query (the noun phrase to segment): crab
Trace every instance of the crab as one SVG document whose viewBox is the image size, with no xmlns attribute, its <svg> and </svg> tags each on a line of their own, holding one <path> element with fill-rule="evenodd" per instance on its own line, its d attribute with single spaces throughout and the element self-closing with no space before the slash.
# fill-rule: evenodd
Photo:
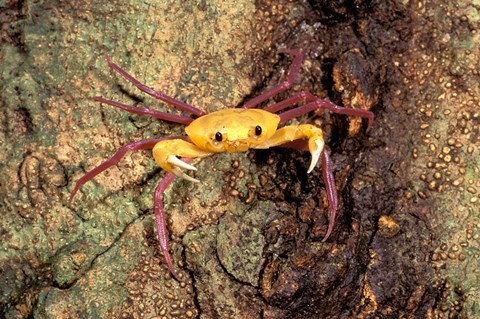
<svg viewBox="0 0 480 319">
<path fill-rule="evenodd" d="M 166 113 L 147 108 L 131 106 L 100 97 L 94 97 L 95 101 L 122 109 L 130 113 L 146 115 L 166 121 L 187 125 L 185 129 L 187 136 L 172 136 L 134 142 L 126 145 L 110 158 L 87 173 L 77 181 L 68 201 L 69 206 L 80 187 L 102 172 L 119 162 L 128 151 L 152 149 L 155 162 L 167 172 L 154 191 L 154 208 L 158 238 L 163 256 L 170 272 L 179 281 L 179 276 L 174 268 L 169 252 L 169 241 L 163 205 L 163 192 L 178 177 L 197 183 L 200 181 L 184 171 L 197 171 L 196 167 L 190 164 L 193 159 L 203 158 L 222 152 L 244 152 L 250 149 L 265 149 L 277 146 L 282 146 L 308 150 L 311 154 L 311 161 L 307 173 L 311 173 L 321 158 L 322 171 L 329 207 L 329 223 L 323 241 L 327 240 L 332 233 L 338 205 L 337 194 L 331 160 L 325 147 L 321 129 L 313 125 L 307 124 L 279 126 L 280 124 L 313 111 L 318 112 L 325 109 L 334 113 L 360 117 L 368 120 L 367 132 L 373 127 L 374 114 L 370 111 L 343 107 L 336 105 L 329 101 L 318 98 L 305 90 L 286 99 L 268 106 L 263 109 L 254 109 L 257 105 L 288 89 L 293 83 L 299 72 L 303 59 L 303 54 L 294 50 L 280 50 L 279 53 L 293 56 L 293 60 L 286 78 L 283 82 L 252 99 L 239 108 L 218 110 L 209 114 L 184 102 L 168 96 L 143 84 L 113 62 L 109 56 L 104 54 L 109 67 L 142 91 L 190 115 L 188 116 Z M 302 106 L 293 107 L 302 101 L 306 101 Z"/>
</svg>

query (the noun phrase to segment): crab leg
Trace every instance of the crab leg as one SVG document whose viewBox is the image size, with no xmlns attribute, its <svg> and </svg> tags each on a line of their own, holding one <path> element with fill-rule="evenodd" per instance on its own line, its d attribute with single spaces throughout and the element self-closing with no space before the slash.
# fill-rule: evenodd
<svg viewBox="0 0 480 319">
<path fill-rule="evenodd" d="M 184 136 L 177 136 L 175 137 L 167 137 L 149 140 L 140 141 L 128 144 L 123 147 L 115 154 L 110 158 L 84 175 L 83 177 L 78 180 L 69 198 L 68 205 L 70 205 L 75 195 L 82 185 L 89 181 L 102 172 L 119 162 L 129 150 L 143 150 L 152 149 L 158 143 L 162 141 L 173 139 L 177 140 L 188 141 L 188 138 Z M 160 182 L 156 188 L 154 196 L 154 206 L 157 230 L 158 237 L 161 249 L 169 270 L 176 279 L 179 280 L 179 278 L 173 267 L 171 259 L 168 250 L 168 235 L 163 208 L 163 193 L 168 186 L 172 183 L 176 176 L 174 173 L 168 173 Z M 188 164 L 194 159 L 183 159 L 181 166 L 185 168 L 192 168 L 194 167 Z"/>
<path fill-rule="evenodd" d="M 194 120 L 188 117 L 179 115 L 166 113 L 151 109 L 147 108 L 130 106 L 117 102 L 100 97 L 96 96 L 98 97 L 94 97 L 94 101 L 117 107 L 131 113 L 136 114 L 147 115 L 159 119 L 186 125 L 190 124 Z"/>
<path fill-rule="evenodd" d="M 279 114 L 281 123 L 312 111 L 317 111 L 320 109 L 327 109 L 334 113 L 356 116 L 368 119 L 368 131 L 373 127 L 374 114 L 370 111 L 342 107 L 325 100 L 319 99 L 308 92 L 303 91 L 287 99 L 269 106 L 265 110 L 269 111 L 273 113 L 280 111 L 303 100 L 307 100 L 307 104 L 300 106 Z M 323 242 L 327 240 L 333 230 L 338 204 L 338 199 L 333 172 L 332 164 L 327 151 L 323 149 L 321 150 L 322 164 L 322 173 L 327 193 L 327 197 L 329 204 L 329 223 L 326 235 L 324 237 Z M 291 142 L 284 144 L 284 146 L 298 148 L 299 144 Z M 310 172 L 315 161 L 311 146 L 309 146 L 312 157 L 312 162 L 308 172 Z M 309 139 L 309 145 L 311 144 Z"/>
<path fill-rule="evenodd" d="M 293 83 L 300 69 L 302 62 L 303 58 L 303 54 L 298 51 L 292 50 L 279 50 L 278 53 L 283 53 L 295 56 L 294 57 L 294 60 L 290 68 L 289 73 L 286 80 L 278 85 L 270 89 L 249 101 L 242 107 L 246 109 L 251 108 L 255 106 L 277 94 L 284 91 L 290 87 Z"/>
<path fill-rule="evenodd" d="M 160 243 L 161 250 L 169 270 L 176 279 L 180 280 L 173 266 L 171 258 L 168 249 L 168 236 L 163 207 L 163 193 L 168 186 L 172 183 L 177 176 L 192 182 L 199 182 L 198 180 L 184 173 L 183 169 L 196 171 L 197 169 L 189 163 L 195 158 L 204 158 L 213 154 L 202 150 L 200 148 L 184 139 L 171 139 L 160 141 L 154 145 L 152 152 L 157 164 L 169 173 L 160 181 L 155 191 L 154 200 L 155 214 L 158 238 Z M 177 157 L 178 156 L 182 157 L 182 160 Z"/>
<path fill-rule="evenodd" d="M 305 100 L 309 103 L 280 114 L 282 122 L 318 109 L 326 109 L 334 113 L 355 116 L 357 116 L 368 119 L 368 130 L 372 129 L 374 116 L 372 112 L 359 109 L 347 108 L 339 106 L 326 100 L 320 99 L 308 92 L 302 91 L 295 95 L 282 101 L 271 105 L 264 109 L 270 112 L 275 113 L 304 100 Z M 300 69 L 303 58 L 303 54 L 297 51 L 291 50 L 280 50 L 277 52 L 289 54 L 294 56 L 294 61 L 291 66 L 286 81 L 254 98 L 246 103 L 242 108 L 251 108 L 279 93 L 290 87 L 293 83 Z"/>
<path fill-rule="evenodd" d="M 118 163 L 128 151 L 135 150 L 144 150 L 151 149 L 159 142 L 164 140 L 175 139 L 181 139 L 188 140 L 188 138 L 184 136 L 175 136 L 173 137 L 165 137 L 156 139 L 140 141 L 131 143 L 124 146 L 115 154 L 110 158 L 98 166 L 94 168 L 78 180 L 70 196 L 68 203 L 69 207 L 73 199 L 73 198 L 82 185 L 83 185 L 105 170 Z"/>
<path fill-rule="evenodd" d="M 338 208 L 338 197 L 333 174 L 333 168 L 331 160 L 326 149 L 324 147 L 321 153 L 322 170 L 322 174 L 326 190 L 329 207 L 329 223 L 327 231 L 322 241 L 324 242 L 328 239 L 332 232 L 336 217 L 336 213 Z M 294 141 L 279 145 L 281 147 L 293 148 L 298 150 L 307 151 L 309 150 L 307 141 L 303 140 L 294 140 Z"/>
<path fill-rule="evenodd" d="M 371 129 L 373 126 L 374 115 L 373 112 L 365 110 L 342 107 L 323 99 L 319 99 L 307 92 L 301 92 L 306 94 L 306 99 L 314 99 L 313 101 L 301 106 L 292 109 L 279 114 L 281 120 L 279 121 L 284 122 L 307 113 L 311 111 L 315 111 L 319 109 L 326 109 L 334 113 L 355 116 L 357 116 L 368 119 L 368 124 L 367 131 Z M 287 99 L 287 100 L 278 103 L 271 106 L 272 109 L 276 110 L 280 110 L 289 106 L 282 103 L 281 107 L 275 106 L 286 101 L 292 102 L 294 97 L 298 99 L 298 94 L 292 98 L 292 100 Z"/>
<path fill-rule="evenodd" d="M 328 202 L 329 202 L 329 223 L 326 235 L 324 237 L 323 241 L 326 241 L 332 232 L 336 216 L 336 213 L 338 205 L 338 199 L 331 160 L 324 146 L 322 131 L 318 128 L 312 125 L 306 124 L 295 126 L 286 126 L 281 128 L 267 141 L 257 146 L 257 148 L 267 148 L 275 146 L 292 147 L 292 148 L 304 150 L 307 145 L 312 157 L 311 163 L 307 173 L 312 171 L 321 156 L 322 161 L 322 174 L 326 189 Z M 300 139 L 308 137 L 308 144 Z"/>
<path fill-rule="evenodd" d="M 166 263 L 169 270 L 176 279 L 180 281 L 179 277 L 173 266 L 172 260 L 168 250 L 169 248 L 168 231 L 166 225 L 166 219 L 164 214 L 163 203 L 163 194 L 167 187 L 175 180 L 176 176 L 172 173 L 168 173 L 159 183 L 155 190 L 154 195 L 154 207 L 158 239 L 160 244 L 160 247 Z M 189 163 L 192 159 L 184 159 L 185 163 Z"/>
<path fill-rule="evenodd" d="M 284 109 L 288 107 L 296 104 L 303 101 L 311 102 L 317 99 L 317 98 L 310 93 L 305 91 L 301 91 L 293 96 L 286 99 L 277 103 L 265 107 L 265 110 L 270 112 L 275 113 Z"/>
<path fill-rule="evenodd" d="M 338 208 L 338 199 L 334 176 L 333 175 L 333 169 L 332 165 L 331 160 L 326 149 L 323 149 L 322 156 L 322 173 L 326 189 L 327 197 L 329 205 L 329 223 L 328 227 L 327 232 L 322 241 L 325 242 L 328 238 L 332 232 L 335 221 L 337 208 Z"/>
<path fill-rule="evenodd" d="M 109 66 L 115 71 L 124 77 L 128 81 L 142 91 L 152 96 L 188 113 L 193 114 L 197 116 L 201 116 L 205 114 L 203 111 L 187 104 L 181 101 L 168 96 L 161 92 L 153 89 L 143 84 L 136 79 L 112 61 L 108 54 L 105 54 L 105 57 Z"/>
</svg>

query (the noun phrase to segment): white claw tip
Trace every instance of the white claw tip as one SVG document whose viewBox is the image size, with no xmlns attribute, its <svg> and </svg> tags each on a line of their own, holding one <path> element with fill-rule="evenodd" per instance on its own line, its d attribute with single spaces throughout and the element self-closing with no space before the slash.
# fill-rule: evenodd
<svg viewBox="0 0 480 319">
<path fill-rule="evenodd" d="M 192 177 L 184 173 L 183 173 L 179 176 L 182 178 L 191 182 L 197 183 L 201 183 L 200 182 L 199 180 Z"/>
<path fill-rule="evenodd" d="M 200 182 L 199 180 L 192 177 L 186 174 L 178 167 L 174 167 L 174 168 L 172 171 L 172 173 L 176 175 L 176 176 L 189 181 L 192 182 L 198 183 Z"/>
<path fill-rule="evenodd" d="M 315 167 L 318 162 L 319 159 L 324 145 L 323 141 L 319 140 L 315 140 L 316 147 L 315 150 L 311 153 L 312 159 L 311 157 L 311 161 L 308 171 L 307 169 L 307 173 L 310 173 Z"/>
<path fill-rule="evenodd" d="M 167 162 L 173 166 L 173 168 L 172 172 L 178 177 L 182 178 L 191 182 L 199 183 L 200 181 L 184 173 L 182 169 L 184 169 L 196 171 L 198 169 L 197 168 L 181 160 L 174 155 L 171 155 L 167 157 Z"/>
<path fill-rule="evenodd" d="M 167 162 L 176 167 L 179 167 L 184 169 L 196 171 L 197 169 L 197 168 L 181 160 L 174 155 L 169 155 L 167 159 Z"/>
</svg>

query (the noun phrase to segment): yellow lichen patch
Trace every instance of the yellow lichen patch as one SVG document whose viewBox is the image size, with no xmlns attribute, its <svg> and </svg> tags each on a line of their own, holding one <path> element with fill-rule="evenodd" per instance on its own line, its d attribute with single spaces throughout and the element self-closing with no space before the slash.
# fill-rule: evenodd
<svg viewBox="0 0 480 319">
<path fill-rule="evenodd" d="M 373 290 L 368 280 L 368 275 L 365 278 L 365 283 L 363 287 L 363 293 L 362 300 L 357 306 L 356 312 L 357 318 L 368 318 L 377 311 L 378 307 L 377 299 Z"/>
<path fill-rule="evenodd" d="M 380 231 L 382 235 L 389 238 L 394 237 L 400 231 L 400 227 L 396 221 L 392 217 L 383 215 L 379 219 L 378 226 Z"/>
</svg>

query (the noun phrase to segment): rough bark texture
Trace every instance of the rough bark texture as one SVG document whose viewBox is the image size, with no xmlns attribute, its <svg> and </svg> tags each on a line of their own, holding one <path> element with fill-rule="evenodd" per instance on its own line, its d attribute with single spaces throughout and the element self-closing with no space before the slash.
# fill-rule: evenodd
<svg viewBox="0 0 480 319">
<path fill-rule="evenodd" d="M 0 317 L 10 318 L 377 318 L 480 317 L 478 267 L 479 232 L 480 50 L 478 1 L 266 1 L 175 1 L 4 1 L 0 1 L 1 44 L 0 57 Z M 69 208 L 67 199 L 77 179 L 129 141 L 183 134 L 183 127 L 132 114 L 92 101 L 95 95 L 175 113 L 174 109 L 147 96 L 110 71 L 102 55 L 106 54 L 145 84 L 207 111 L 236 106 L 283 80 L 291 59 L 274 54 L 279 47 L 301 50 L 306 58 L 294 88 L 275 97 L 277 101 L 303 89 L 341 105 L 374 110 L 376 117 L 373 130 L 367 133 L 360 120 L 321 112 L 298 120 L 322 126 L 333 162 L 340 199 L 339 213 L 332 236 L 326 243 L 321 242 L 328 223 L 326 197 L 320 169 L 306 175 L 310 155 L 278 148 L 244 154 L 220 154 L 196 163 L 201 186 L 177 180 L 165 195 L 173 259 L 184 281 L 174 281 L 166 269 L 157 243 L 152 212 L 154 188 L 164 173 L 157 169 L 149 152 L 130 153 L 120 163 L 84 186 Z"/>
</svg>

